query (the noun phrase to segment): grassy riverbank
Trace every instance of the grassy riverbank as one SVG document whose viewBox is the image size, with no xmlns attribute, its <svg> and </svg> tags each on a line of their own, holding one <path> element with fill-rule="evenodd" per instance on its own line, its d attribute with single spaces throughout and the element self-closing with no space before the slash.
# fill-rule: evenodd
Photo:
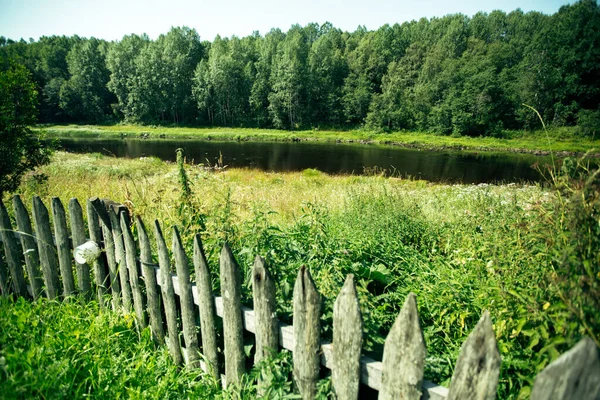
<svg viewBox="0 0 600 400">
<path fill-rule="evenodd" d="M 309 267 L 324 300 L 323 337 L 330 337 L 332 304 L 349 272 L 355 275 L 365 323 L 365 349 L 377 353 L 409 291 L 416 293 L 427 349 L 426 379 L 448 386 L 460 346 L 485 309 L 490 311 L 503 361 L 498 398 L 527 398 L 535 374 L 586 334 L 598 342 L 600 333 L 597 298 L 600 275 L 598 268 L 598 191 L 596 187 L 580 196 L 590 184 L 559 178 L 564 191 L 521 185 L 446 185 L 377 176 L 330 176 L 311 169 L 296 173 L 272 173 L 244 169 L 217 171 L 189 165 L 185 166 L 193 194 L 183 198 L 177 165 L 150 158 L 127 160 L 93 154 L 79 155 L 56 153 L 53 163 L 26 177 L 19 190 L 26 199 L 37 193 L 46 201 L 58 195 L 65 204 L 72 196 L 83 200 L 94 195 L 124 202 L 148 224 L 155 218 L 162 221 L 165 233 L 170 225 L 179 225 L 189 253 L 191 237 L 201 231 L 214 280 L 215 290 L 219 289 L 217 257 L 224 240 L 230 242 L 245 277 L 244 298 L 249 299 L 249 271 L 255 254 L 265 255 L 276 276 L 279 318 L 291 323 L 292 291 L 298 268 L 303 264 Z M 574 167 L 567 171 L 574 179 L 579 175 Z M 569 195 L 578 201 L 563 201 Z M 592 252 L 583 256 L 582 247 Z M 583 292 L 580 281 L 587 285 Z"/>
<path fill-rule="evenodd" d="M 51 138 L 65 137 L 74 138 L 162 138 L 224 140 L 289 141 L 359 142 L 427 149 L 447 149 L 489 151 L 507 151 L 545 154 L 549 152 L 584 153 L 592 149 L 600 153 L 600 141 L 576 136 L 576 128 L 562 128 L 549 130 L 547 134 L 542 131 L 531 132 L 521 131 L 507 131 L 503 139 L 487 137 L 460 137 L 444 136 L 415 132 L 376 133 L 362 130 L 344 131 L 311 130 L 301 131 L 289 131 L 236 128 L 199 128 L 122 125 L 96 126 L 85 125 L 51 125 L 43 128 Z"/>
</svg>

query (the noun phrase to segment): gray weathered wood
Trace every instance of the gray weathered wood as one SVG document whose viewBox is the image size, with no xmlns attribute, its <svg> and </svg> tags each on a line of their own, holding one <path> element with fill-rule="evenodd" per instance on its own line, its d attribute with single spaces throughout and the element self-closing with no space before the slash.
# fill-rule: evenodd
<svg viewBox="0 0 600 400">
<path fill-rule="evenodd" d="M 215 316 L 214 299 L 212 291 L 211 279 L 209 270 L 201 240 L 200 235 L 196 234 L 194 240 L 194 248 L 193 261 L 195 270 L 199 311 L 200 313 L 200 321 L 202 345 L 202 351 L 204 358 L 208 364 L 208 371 L 213 377 L 218 378 L 219 374 L 217 342 L 215 323 Z"/>
<path fill-rule="evenodd" d="M 111 225 L 106 225 L 105 221 L 101 219 L 100 223 L 104 239 L 104 246 L 108 266 L 110 287 L 112 293 L 111 300 L 112 308 L 116 311 L 121 309 L 121 287 L 119 275 L 119 266 L 116 260 L 115 247 Z"/>
<path fill-rule="evenodd" d="M 154 226 L 155 237 L 157 245 L 159 268 L 159 274 L 158 278 L 164 302 L 167 327 L 168 331 L 167 345 L 174 362 L 177 366 L 183 364 L 183 357 L 181 350 L 179 339 L 179 332 L 177 324 L 177 310 L 173 280 L 171 273 L 169 253 L 158 221 L 155 219 Z"/>
<path fill-rule="evenodd" d="M 130 229 L 130 221 L 128 211 L 124 208 L 120 210 L 119 217 L 124 243 L 127 269 L 129 276 L 129 280 L 132 292 L 134 307 L 138 321 L 138 323 L 143 330 L 148 324 L 145 312 L 144 299 L 141 288 L 141 281 L 139 275 L 138 261 L 137 252 L 134 238 Z"/>
<path fill-rule="evenodd" d="M 303 399 L 313 399 L 316 395 L 320 364 L 320 297 L 310 273 L 306 266 L 301 266 L 295 283 L 293 297 L 293 324 L 295 345 L 293 353 L 294 373 L 294 379 Z"/>
<path fill-rule="evenodd" d="M 140 251 L 140 260 L 142 267 L 142 271 L 144 278 L 147 296 L 147 304 L 151 328 L 155 342 L 159 344 L 164 344 L 164 331 L 161 311 L 159 290 L 154 269 L 154 265 L 152 258 L 150 242 L 143 221 L 137 215 L 136 220 Z"/>
<path fill-rule="evenodd" d="M 457 361 L 449 389 L 448 400 L 469 399 L 495 399 L 497 390 L 501 361 L 489 313 L 485 311 L 477 325 L 463 344 Z"/>
<path fill-rule="evenodd" d="M 22 267 L 20 253 L 21 255 L 20 247 L 14 234 L 14 230 L 11 223 L 10 218 L 3 202 L 0 200 L 0 232 L 2 239 L 5 254 L 10 273 L 13 292 L 18 296 L 28 297 L 27 286 Z"/>
<path fill-rule="evenodd" d="M 75 294 L 75 287 L 73 273 L 71 248 L 68 229 L 67 231 L 66 215 L 64 207 L 62 203 L 58 197 L 53 197 L 51 203 L 54 225 L 55 239 L 63 288 L 63 292 L 65 296 L 70 296 Z"/>
<path fill-rule="evenodd" d="M 562 355 L 543 370 L 536 377 L 531 395 L 531 400 L 566 400 L 570 399 L 587 400 L 600 400 L 600 360 L 597 346 L 591 338 L 585 336 L 579 343 L 570 350 Z"/>
<path fill-rule="evenodd" d="M 71 198 L 68 204 L 70 219 L 70 223 L 72 235 L 73 249 L 86 242 L 85 228 L 82 209 L 80 204 L 76 198 Z M 91 295 L 90 271 L 88 263 L 80 264 L 75 261 L 77 275 L 78 287 L 80 292 L 85 298 L 89 299 Z"/>
<path fill-rule="evenodd" d="M 101 307 L 106 307 L 104 297 L 107 293 L 107 277 L 105 272 L 106 270 L 103 256 L 94 261 L 93 266 L 98 302 Z M 100 227 L 98 216 L 89 198 L 86 203 L 86 207 L 88 219 L 88 228 L 90 239 L 100 246 L 102 242 L 101 228 Z"/>
<path fill-rule="evenodd" d="M 255 334 L 256 350 L 254 363 L 257 364 L 268 357 L 273 356 L 277 353 L 279 341 L 279 324 L 276 311 L 277 307 L 276 300 L 276 293 L 275 284 L 271 275 L 263 258 L 257 255 L 255 258 L 252 273 L 252 281 L 255 319 Z M 259 375 L 257 397 L 265 397 L 265 385 Z"/>
<path fill-rule="evenodd" d="M 173 226 L 173 238 L 172 245 L 178 279 L 180 287 L 180 300 L 184 338 L 185 342 L 185 346 L 188 351 L 188 365 L 191 367 L 199 367 L 199 360 L 200 362 L 198 343 L 198 337 L 196 327 L 196 315 L 190 279 L 190 273 L 188 260 L 182 245 L 180 236 L 177 228 Z"/>
<path fill-rule="evenodd" d="M 125 312 L 131 312 L 133 306 L 132 293 L 131 287 L 129 281 L 129 274 L 126 261 L 126 254 L 122 232 L 118 215 L 117 215 L 112 207 L 110 207 L 107 212 L 108 212 L 112 234 L 113 241 L 115 249 L 115 258 L 118 265 L 118 273 L 122 298 L 122 302 Z"/>
<path fill-rule="evenodd" d="M 8 271 L 7 267 L 4 262 L 2 257 L 0 254 L 0 294 L 3 296 L 8 296 L 10 293 L 10 291 L 8 279 Z"/>
<path fill-rule="evenodd" d="M 56 250 L 53 245 L 53 239 L 51 231 L 49 217 L 47 209 L 38 196 L 32 198 L 33 208 L 33 216 L 37 240 L 38 251 L 46 288 L 46 294 L 49 299 L 53 299 L 60 295 L 60 291 L 58 273 L 58 263 Z"/>
<path fill-rule="evenodd" d="M 243 341 L 243 329 L 241 305 L 241 280 L 239 267 L 234 257 L 228 244 L 224 244 L 220 256 L 220 264 L 221 294 L 223 298 L 223 327 L 225 362 L 225 372 L 227 384 L 239 385 L 241 381 L 242 376 L 245 372 L 245 365 Z"/>
<path fill-rule="evenodd" d="M 20 233 L 20 239 L 26 264 L 27 271 L 32 292 L 33 298 L 36 299 L 42 295 L 43 291 L 43 280 L 41 274 L 38 250 L 35 238 L 33 232 L 29 215 L 19 195 L 13 195 L 13 207 L 15 214 L 18 229 Z"/>
<path fill-rule="evenodd" d="M 89 199 L 92 206 L 96 212 L 101 222 L 108 226 L 111 226 L 111 220 L 107 210 L 108 208 L 106 204 L 102 200 L 97 197 L 93 197 Z"/>
<path fill-rule="evenodd" d="M 131 286 L 133 297 L 134 307 L 137 318 L 137 322 L 142 330 L 148 325 L 146 316 L 144 310 L 144 298 L 141 290 L 138 265 L 137 262 L 137 253 L 134 239 L 129 226 L 129 218 L 126 210 L 122 210 L 119 216 L 126 252 L 126 262 L 129 275 L 129 281 Z"/>
<path fill-rule="evenodd" d="M 366 356 L 361 356 L 361 382 L 365 385 L 376 390 L 380 390 L 381 386 L 382 362 L 374 360 Z M 438 400 L 445 400 L 448 395 L 448 388 L 440 386 L 426 380 L 423 380 L 423 399 Z M 294 333 L 294 326 L 281 322 L 279 324 L 279 345 L 284 348 L 293 352 L 295 344 Z M 320 355 L 320 363 L 327 368 L 331 369 L 333 365 L 333 344 L 321 342 Z M 250 332 L 255 332 L 255 314 L 253 309 L 242 306 L 242 320 L 244 325 L 244 329 Z M 219 296 L 214 298 L 215 310 L 216 315 L 222 317 L 223 315 L 223 298 Z M 175 295 L 179 294 L 179 285 L 177 276 L 170 275 L 171 279 L 166 279 L 166 282 L 172 284 Z M 197 288 L 193 286 L 192 291 L 194 295 L 194 301 L 199 305 L 199 298 Z M 160 269 L 156 269 L 157 276 L 160 277 L 162 272 Z M 159 284 L 162 289 L 165 284 L 159 278 Z"/>
<path fill-rule="evenodd" d="M 279 338 L 278 332 L 279 326 L 276 310 L 277 309 L 275 284 L 264 260 L 261 256 L 256 256 L 254 262 L 252 273 L 252 282 L 255 318 L 256 340 L 256 345 L 255 364 L 267 357 L 274 354 L 278 350 Z"/>
<path fill-rule="evenodd" d="M 338 399 L 358 399 L 360 379 L 360 361 L 362 345 L 362 330 L 363 326 L 360 308 L 353 275 L 349 274 L 340 293 L 335 301 L 333 319 L 333 356 L 332 383 L 333 389 Z"/>
<path fill-rule="evenodd" d="M 424 367 L 425 363 L 426 347 L 419 321 L 417 309 L 416 297 L 414 293 L 410 293 L 407 297 L 400 313 L 397 317 L 386 339 L 383 356 L 382 367 L 382 384 L 379 399 L 413 399 L 417 400 L 421 398 Z"/>
</svg>

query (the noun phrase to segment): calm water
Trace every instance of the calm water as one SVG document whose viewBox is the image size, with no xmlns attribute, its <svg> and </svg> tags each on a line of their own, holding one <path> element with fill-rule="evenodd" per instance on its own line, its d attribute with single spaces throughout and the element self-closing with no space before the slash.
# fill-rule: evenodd
<svg viewBox="0 0 600 400">
<path fill-rule="evenodd" d="M 61 146 L 67 151 L 79 153 L 86 152 L 97 152 L 118 157 L 134 158 L 148 156 L 155 156 L 165 160 L 175 160 L 175 149 L 183 148 L 189 161 L 214 165 L 222 153 L 223 163 L 230 167 L 249 167 L 269 171 L 296 171 L 312 168 L 328 173 L 361 174 L 375 167 L 385 169 L 404 177 L 408 176 L 433 181 L 476 183 L 540 181 L 539 173 L 531 166 L 535 163 L 543 164 L 549 162 L 549 158 L 530 155 L 514 154 L 465 153 L 453 151 L 425 151 L 370 145 L 314 143 L 289 143 L 193 141 L 121 139 L 109 140 L 87 139 L 60 139 Z"/>
</svg>

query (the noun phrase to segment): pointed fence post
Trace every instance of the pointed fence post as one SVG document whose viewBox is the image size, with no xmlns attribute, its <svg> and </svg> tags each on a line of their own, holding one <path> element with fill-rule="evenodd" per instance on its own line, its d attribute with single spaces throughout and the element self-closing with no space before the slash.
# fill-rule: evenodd
<svg viewBox="0 0 600 400">
<path fill-rule="evenodd" d="M 56 246 L 58 253 L 59 264 L 62 280 L 64 297 L 75 295 L 75 287 L 73 275 L 71 247 L 67 227 L 65 210 L 63 205 L 58 197 L 53 197 L 51 201 L 51 207 L 53 215 L 55 238 Z"/>
<path fill-rule="evenodd" d="M 312 399 L 316 396 L 320 365 L 320 297 L 310 273 L 306 266 L 301 266 L 294 286 L 293 299 L 293 317 L 294 343 L 293 360 L 294 366 L 293 371 L 294 379 L 303 399 Z"/>
<path fill-rule="evenodd" d="M 255 258 L 252 273 L 252 283 L 254 304 L 256 345 L 255 364 L 269 356 L 274 354 L 278 349 L 279 343 L 279 325 L 276 310 L 277 308 L 275 284 L 263 257 L 257 255 Z"/>
<path fill-rule="evenodd" d="M 195 270 L 200 318 L 202 345 L 203 354 L 208 364 L 208 372 L 215 378 L 219 378 L 219 372 L 216 331 L 215 326 L 215 305 L 212 291 L 211 278 L 202 243 L 198 233 L 194 239 L 194 250 L 193 259 Z"/>
<path fill-rule="evenodd" d="M 83 218 L 83 214 L 81 206 L 76 198 L 72 198 L 69 202 L 68 207 L 69 211 L 72 236 L 73 248 L 74 248 L 86 242 L 85 228 Z M 86 299 L 90 299 L 91 293 L 90 271 L 88 263 L 80 264 L 75 262 L 77 274 L 78 286 L 80 292 Z"/>
<path fill-rule="evenodd" d="M 363 326 L 360 308 L 353 275 L 349 274 L 340 293 L 335 301 L 333 319 L 333 352 L 332 387 L 338 399 L 358 399 L 360 380 L 360 361 L 362 346 L 362 330 Z"/>
<path fill-rule="evenodd" d="M 53 240 L 50 226 L 48 210 L 42 202 L 39 196 L 35 196 L 32 201 L 33 205 L 33 212 L 34 222 L 37 240 L 38 251 L 46 288 L 46 294 L 49 299 L 54 299 L 60 295 L 60 291 L 58 273 L 58 263 L 56 250 L 53 244 Z"/>
<path fill-rule="evenodd" d="M 591 400 L 600 399 L 600 360 L 597 346 L 591 338 L 585 336 L 577 345 L 554 361 L 536 376 L 530 400 L 566 400 L 570 399 Z"/>
<path fill-rule="evenodd" d="M 187 350 L 187 355 L 188 365 L 193 368 L 198 367 L 200 359 L 199 355 L 198 338 L 196 330 L 196 316 L 192 290 L 190 279 L 190 272 L 187 257 L 182 245 L 178 229 L 173 226 L 173 239 L 172 243 L 180 292 L 180 299 L 185 346 Z"/>
<path fill-rule="evenodd" d="M 154 265 L 152 258 L 150 242 L 147 233 L 146 229 L 141 218 L 137 215 L 136 222 L 139 239 L 140 253 L 140 261 L 142 265 L 142 272 L 144 277 L 147 296 L 148 301 L 147 304 L 153 336 L 156 343 L 160 344 L 164 344 L 164 332 L 163 325 L 160 302 L 160 298 Z"/>
<path fill-rule="evenodd" d="M 241 280 L 239 267 L 234 257 L 228 244 L 224 244 L 220 256 L 221 293 L 223 301 L 223 325 L 225 364 L 225 372 L 227 385 L 238 385 L 241 381 L 242 376 L 245 372 L 245 365 L 243 341 L 243 330 L 241 304 Z"/>
<path fill-rule="evenodd" d="M 28 297 L 27 285 L 26 283 L 21 264 L 20 255 L 22 253 L 15 237 L 14 231 L 9 216 L 5 207 L 4 203 L 0 200 L 0 233 L 2 238 L 4 250 L 11 277 L 12 289 L 17 296 Z"/>
<path fill-rule="evenodd" d="M 164 300 L 166 318 L 168 333 L 167 344 L 175 365 L 183 365 L 183 357 L 181 351 L 179 339 L 179 332 L 177 324 L 177 309 L 174 288 L 170 268 L 170 260 L 169 255 L 165 241 L 158 221 L 156 219 L 154 225 L 155 237 L 157 245 L 159 268 L 160 283 L 162 295 Z"/>
<path fill-rule="evenodd" d="M 122 232 L 119 219 L 112 206 L 108 208 L 108 213 L 112 234 L 113 242 L 115 249 L 115 258 L 118 265 L 118 274 L 120 282 L 120 287 L 122 298 L 122 302 L 125 312 L 131 312 L 133 306 L 132 291 L 129 281 L 129 274 L 126 261 L 126 254 Z"/>
<path fill-rule="evenodd" d="M 114 241 L 112 233 L 111 225 L 106 225 L 105 221 L 101 219 L 100 223 L 104 240 L 104 248 L 106 252 L 106 256 L 109 273 L 109 280 L 112 294 L 111 299 L 112 309 L 116 311 L 121 309 L 121 287 L 118 268 L 119 268 L 116 258 Z"/>
<path fill-rule="evenodd" d="M 420 399 L 421 395 L 426 351 L 425 343 L 419 321 L 417 309 L 416 297 L 415 293 L 410 293 L 407 297 L 400 313 L 397 317 L 385 341 L 382 365 L 382 387 L 380 391 L 380 399 Z"/>
<path fill-rule="evenodd" d="M 147 319 L 144 310 L 144 299 L 140 285 L 139 272 L 137 258 L 137 253 L 134 239 L 131 231 L 129 227 L 129 218 L 127 210 L 120 210 L 120 218 L 121 230 L 123 234 L 123 238 L 126 251 L 126 262 L 129 275 L 130 283 L 133 295 L 134 307 L 140 328 L 143 329 L 148 326 Z"/>
<path fill-rule="evenodd" d="M 477 399 L 494 400 L 496 396 L 501 362 L 501 358 L 498 350 L 494 331 L 488 311 L 485 311 L 480 320 L 463 344 L 457 361 L 449 389 L 448 400 Z"/>
<path fill-rule="evenodd" d="M 278 349 L 279 341 L 279 325 L 276 310 L 277 309 L 275 284 L 263 257 L 257 255 L 255 258 L 252 273 L 252 281 L 255 321 L 255 332 L 256 350 L 254 363 L 255 365 L 270 356 L 275 355 Z M 257 397 L 263 397 L 265 394 L 265 387 L 259 374 Z"/>
<path fill-rule="evenodd" d="M 20 235 L 21 245 L 25 259 L 28 274 L 34 300 L 40 297 L 43 292 L 43 280 L 41 276 L 40 264 L 38 250 L 35 238 L 33 232 L 29 215 L 19 195 L 13 195 L 13 207 L 15 214 L 17 224 Z"/>
<path fill-rule="evenodd" d="M 94 261 L 93 265 L 95 281 L 97 293 L 97 297 L 100 307 L 105 307 L 104 297 L 107 293 L 107 279 L 105 271 L 104 257 L 100 257 Z M 88 198 L 86 205 L 88 220 L 88 227 L 90 238 L 93 241 L 100 247 L 102 242 L 102 238 L 98 215 L 92 203 Z"/>
</svg>

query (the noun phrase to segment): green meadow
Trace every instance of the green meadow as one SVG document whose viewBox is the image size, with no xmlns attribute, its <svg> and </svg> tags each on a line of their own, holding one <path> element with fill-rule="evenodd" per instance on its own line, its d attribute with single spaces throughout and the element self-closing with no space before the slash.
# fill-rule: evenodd
<svg viewBox="0 0 600 400">
<path fill-rule="evenodd" d="M 276 173 L 245 169 L 214 170 L 203 166 L 164 162 L 156 158 L 118 159 L 97 154 L 76 155 L 58 152 L 51 163 L 26 176 L 18 190 L 26 201 L 33 195 L 41 195 L 45 202 L 58 195 L 65 204 L 72 196 L 82 200 L 95 196 L 121 201 L 148 224 L 157 218 L 165 228 L 178 225 L 190 256 L 193 234 L 200 233 L 205 244 L 215 291 L 219 292 L 218 255 L 224 241 L 230 243 L 244 275 L 243 300 L 251 307 L 250 267 L 256 253 L 266 257 L 277 282 L 278 312 L 281 321 L 292 322 L 292 290 L 299 266 L 308 266 L 323 297 L 322 337 L 331 337 L 332 304 L 349 272 L 355 275 L 364 321 L 364 351 L 374 357 L 380 356 L 385 338 L 408 293 L 416 292 L 420 318 L 427 346 L 426 379 L 448 386 L 460 346 L 485 310 L 489 310 L 503 361 L 498 398 L 527 398 L 536 373 L 586 335 L 598 342 L 600 331 L 598 308 L 600 239 L 598 173 L 590 175 L 583 164 L 569 159 L 549 176 L 546 185 L 446 185 L 381 176 L 330 176 L 313 169 L 294 173 Z M 21 367 L 7 363 L 1 378 L 23 380 L 14 384 L 35 387 L 36 366 L 25 376 L 12 370 Z M 281 375 L 273 378 L 273 384 L 284 393 L 292 391 L 282 366 L 289 365 L 289 356 L 283 355 L 277 364 Z M 0 357 L 6 357 L 19 343 L 4 336 Z M 90 310 L 82 323 L 93 324 L 98 314 Z M 11 313 L 30 313 L 23 304 Z M 70 391 L 77 382 L 68 379 L 63 383 Z M 250 382 L 243 396 L 251 396 Z M 142 350 L 137 341 L 132 354 Z M 184 185 L 190 186 L 191 193 L 185 194 Z M 64 345 L 55 344 L 57 353 Z M 30 334 L 33 327 L 22 328 Z M 195 390 L 192 384 L 184 390 Z M 143 350 L 149 358 L 152 352 Z"/>
</svg>

